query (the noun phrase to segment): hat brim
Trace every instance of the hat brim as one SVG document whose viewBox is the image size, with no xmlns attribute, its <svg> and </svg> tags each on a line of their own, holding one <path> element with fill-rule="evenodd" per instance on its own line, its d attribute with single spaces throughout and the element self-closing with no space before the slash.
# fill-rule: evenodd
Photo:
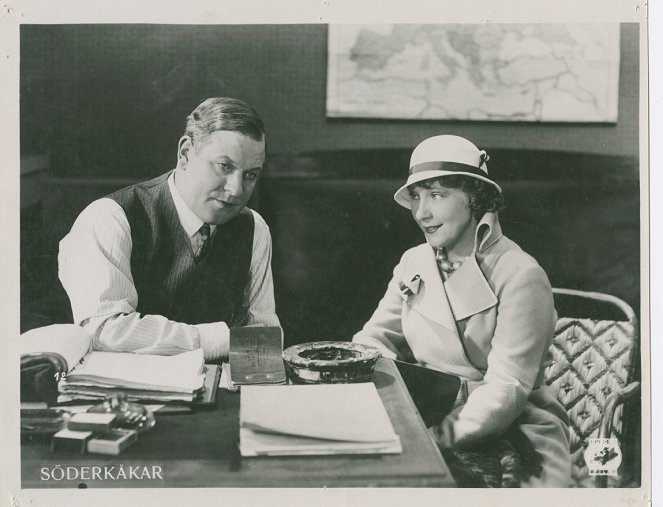
<svg viewBox="0 0 663 507">
<path fill-rule="evenodd" d="M 400 205 L 408 209 L 411 209 L 411 205 L 407 189 L 411 185 L 430 179 L 437 178 L 444 176 L 461 175 L 481 180 L 491 184 L 497 188 L 500 193 L 502 193 L 502 189 L 498 184 L 486 177 L 467 172 L 436 170 L 429 171 L 423 171 L 416 173 L 410 175 L 406 183 L 397 190 L 394 195 L 394 200 Z"/>
</svg>

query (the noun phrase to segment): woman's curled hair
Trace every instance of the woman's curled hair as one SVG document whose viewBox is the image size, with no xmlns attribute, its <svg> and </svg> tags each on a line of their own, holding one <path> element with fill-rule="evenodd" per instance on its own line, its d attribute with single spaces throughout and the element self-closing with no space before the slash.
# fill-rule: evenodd
<svg viewBox="0 0 663 507">
<path fill-rule="evenodd" d="M 438 182 L 441 187 L 460 189 L 468 195 L 469 199 L 469 206 L 475 219 L 479 221 L 486 212 L 500 212 L 504 207 L 504 197 L 493 184 L 484 181 L 477 178 L 461 175 L 448 175 L 424 181 L 416 185 L 426 188 L 431 188 L 434 183 Z"/>
</svg>

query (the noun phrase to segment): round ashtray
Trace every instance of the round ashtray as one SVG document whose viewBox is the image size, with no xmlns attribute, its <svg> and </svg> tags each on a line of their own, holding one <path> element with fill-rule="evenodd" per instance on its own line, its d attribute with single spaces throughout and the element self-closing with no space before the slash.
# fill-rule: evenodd
<svg viewBox="0 0 663 507">
<path fill-rule="evenodd" d="M 288 376 L 294 383 L 350 383 L 370 381 L 376 362 L 381 356 L 379 351 L 358 343 L 348 342 L 322 341 L 299 344 L 285 349 L 282 355 Z"/>
</svg>

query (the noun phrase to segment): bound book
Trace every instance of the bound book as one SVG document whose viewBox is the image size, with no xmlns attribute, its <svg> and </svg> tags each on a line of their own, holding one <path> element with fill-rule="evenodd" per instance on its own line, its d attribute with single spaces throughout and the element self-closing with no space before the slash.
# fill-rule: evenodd
<svg viewBox="0 0 663 507">
<path fill-rule="evenodd" d="M 402 452 L 400 438 L 395 432 L 373 382 L 356 384 L 328 384 L 272 386 L 243 386 L 240 395 L 240 451 L 242 456 L 362 454 L 393 454 Z"/>
<path fill-rule="evenodd" d="M 286 374 L 282 358 L 283 344 L 282 330 L 278 327 L 256 327 L 239 327 L 230 329 L 229 358 L 229 365 L 230 379 L 233 386 L 237 386 L 253 384 L 283 384 L 286 380 Z"/>
</svg>

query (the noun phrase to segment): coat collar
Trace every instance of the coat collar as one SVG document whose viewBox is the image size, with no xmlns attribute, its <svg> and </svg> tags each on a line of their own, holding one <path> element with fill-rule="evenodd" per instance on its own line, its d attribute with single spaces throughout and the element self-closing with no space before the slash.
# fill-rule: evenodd
<svg viewBox="0 0 663 507">
<path fill-rule="evenodd" d="M 477 253 L 483 252 L 489 248 L 503 236 L 497 213 L 490 212 L 484 214 L 477 227 L 473 254 L 462 264 L 444 284 L 449 302 L 456 320 L 462 320 L 495 306 L 498 300 L 480 268 L 477 258 Z"/>
<path fill-rule="evenodd" d="M 485 251 L 503 236 L 497 213 L 489 212 L 484 214 L 479 222 L 475 233 L 474 254 Z"/>
<path fill-rule="evenodd" d="M 411 281 L 419 277 L 416 292 L 408 297 L 401 292 L 403 296 L 415 310 L 441 325 L 448 328 L 453 332 L 457 334 L 455 321 L 437 266 L 433 249 L 426 245 L 421 245 L 414 260 L 403 273 L 403 282 L 412 287 Z"/>
<path fill-rule="evenodd" d="M 448 300 L 456 320 L 462 320 L 495 306 L 498 302 L 497 298 L 480 268 L 475 255 L 471 255 L 453 274 L 446 282 L 444 286 Z"/>
<path fill-rule="evenodd" d="M 403 284 L 412 288 L 412 307 L 432 320 L 440 324 L 455 330 L 456 322 L 486 310 L 496 305 L 498 300 L 480 268 L 476 255 L 486 250 L 503 236 L 496 213 L 485 213 L 477 227 L 474 252 L 454 273 L 444 284 L 439 273 L 433 249 L 427 245 L 421 245 L 418 249 L 416 259 L 403 274 Z M 402 295 L 405 299 L 407 295 L 402 291 Z M 418 280 L 413 284 L 413 280 Z"/>
</svg>

